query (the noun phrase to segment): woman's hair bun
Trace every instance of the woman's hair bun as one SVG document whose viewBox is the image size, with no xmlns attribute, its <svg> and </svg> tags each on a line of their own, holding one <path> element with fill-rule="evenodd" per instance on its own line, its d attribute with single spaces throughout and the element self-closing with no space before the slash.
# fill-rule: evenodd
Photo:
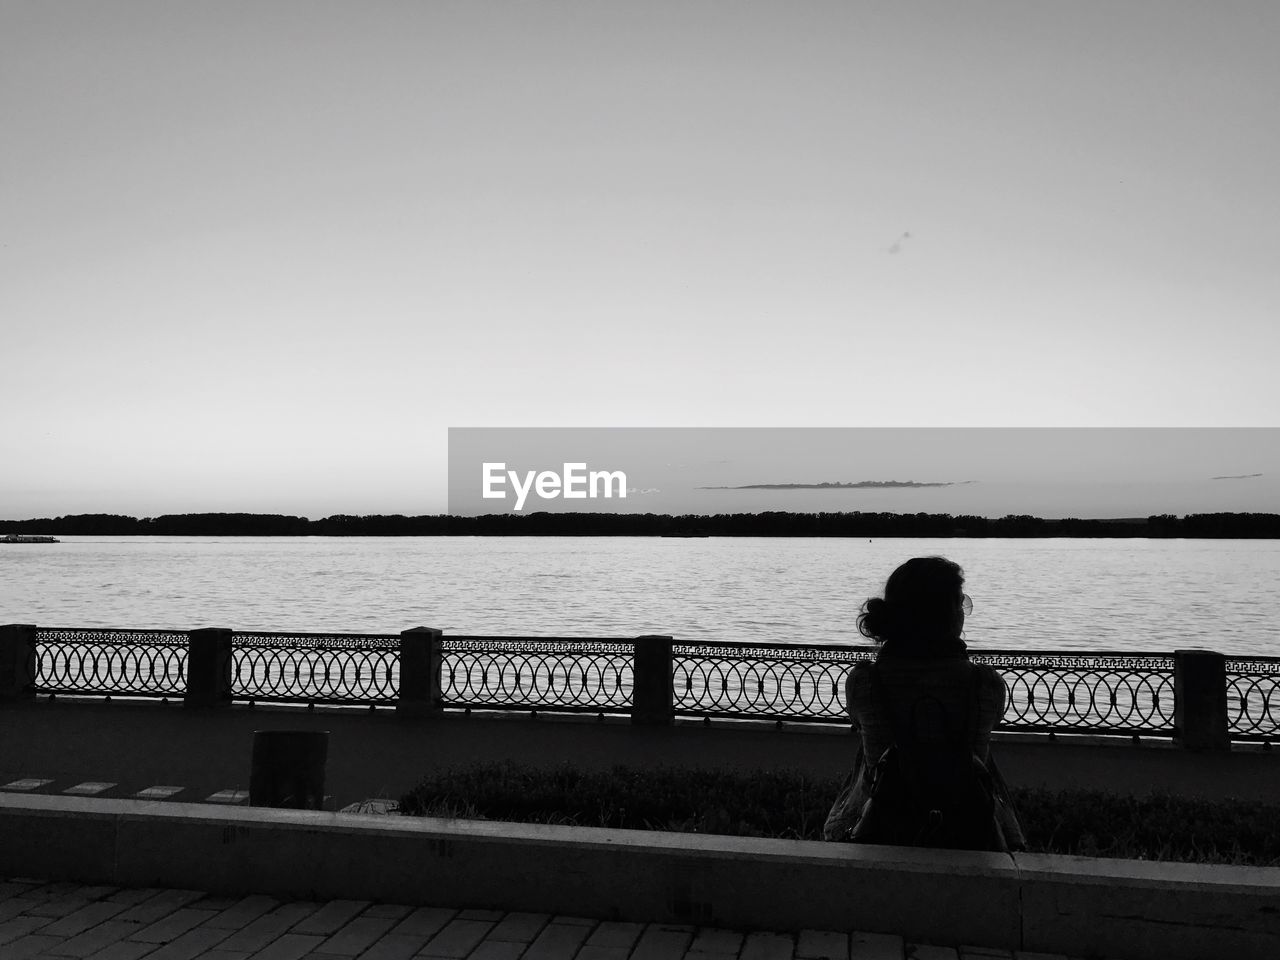
<svg viewBox="0 0 1280 960">
<path fill-rule="evenodd" d="M 891 613 L 889 605 L 883 598 L 874 597 L 865 601 L 862 606 L 862 610 L 857 619 L 857 627 L 860 633 L 869 639 L 876 640 L 883 639 L 886 635 L 886 631 L 891 632 L 889 625 Z"/>
</svg>

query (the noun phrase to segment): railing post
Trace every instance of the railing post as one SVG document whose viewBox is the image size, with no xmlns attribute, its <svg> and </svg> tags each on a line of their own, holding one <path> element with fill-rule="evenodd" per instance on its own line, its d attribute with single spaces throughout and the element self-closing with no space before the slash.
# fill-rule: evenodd
<svg viewBox="0 0 1280 960">
<path fill-rule="evenodd" d="M 232 630 L 224 628 L 205 628 L 188 631 L 188 658 L 184 707 L 197 708 L 225 707 L 230 705 L 231 696 L 232 644 Z"/>
<path fill-rule="evenodd" d="M 1178 742 L 1184 749 L 1202 751 L 1225 751 L 1230 749 L 1228 726 L 1225 669 L 1225 655 L 1205 650 L 1179 650 L 1174 652 L 1175 722 Z"/>
<path fill-rule="evenodd" d="M 418 627 L 400 632 L 400 652 L 399 696 L 396 705 L 396 714 L 402 716 L 420 716 L 437 714 L 441 711 L 442 685 L 442 631 L 434 628 Z"/>
<path fill-rule="evenodd" d="M 36 626 L 24 624 L 0 625 L 0 703 L 35 698 L 34 685 L 36 670 Z"/>
<path fill-rule="evenodd" d="M 638 636 L 634 641 L 633 686 L 631 720 L 632 724 L 657 725 L 671 725 L 674 716 L 672 636 L 660 635 Z"/>
</svg>

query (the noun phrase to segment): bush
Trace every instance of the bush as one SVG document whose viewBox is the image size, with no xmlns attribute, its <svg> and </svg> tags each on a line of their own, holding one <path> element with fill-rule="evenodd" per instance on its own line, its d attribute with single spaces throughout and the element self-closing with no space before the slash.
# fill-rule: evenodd
<svg viewBox="0 0 1280 960">
<path fill-rule="evenodd" d="M 565 766 L 545 769 L 509 763 L 476 764 L 428 776 L 399 801 L 403 814 L 793 839 L 819 839 L 829 806 L 841 787 L 841 779 L 777 770 L 750 772 L 662 767 L 641 769 L 618 766 L 603 772 Z M 1139 798 L 1081 790 L 1011 789 L 1031 852 L 1185 862 L 1280 865 L 1280 806 L 1248 801 L 1205 801 L 1158 794 Z"/>
</svg>

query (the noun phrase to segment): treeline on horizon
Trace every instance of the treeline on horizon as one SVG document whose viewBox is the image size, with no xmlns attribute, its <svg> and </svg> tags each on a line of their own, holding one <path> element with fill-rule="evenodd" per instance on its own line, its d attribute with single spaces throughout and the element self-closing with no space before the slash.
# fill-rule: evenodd
<svg viewBox="0 0 1280 960">
<path fill-rule="evenodd" d="M 604 536 L 952 537 L 1206 538 L 1257 539 L 1280 538 L 1280 515 L 1259 513 L 1170 514 L 1128 519 L 1046 519 L 1020 514 L 994 518 L 962 515 L 843 512 L 810 513 L 776 512 L 704 515 L 569 513 L 530 513 L 475 516 L 336 515 L 320 519 L 268 514 L 226 513 L 182 514 L 143 518 L 106 514 L 85 514 L 23 520 L 0 520 L 0 534 L 140 536 Z"/>
</svg>

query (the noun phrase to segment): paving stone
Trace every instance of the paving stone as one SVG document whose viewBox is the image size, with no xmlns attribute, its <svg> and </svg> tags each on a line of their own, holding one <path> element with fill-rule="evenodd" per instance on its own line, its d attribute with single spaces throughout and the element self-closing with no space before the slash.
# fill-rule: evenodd
<svg viewBox="0 0 1280 960">
<path fill-rule="evenodd" d="M 681 925 L 650 924 L 643 932 L 636 945 L 632 954 L 633 960 L 682 960 L 693 938 L 692 928 Z"/>
<path fill-rule="evenodd" d="M 467 960 L 518 960 L 528 948 L 528 944 L 515 941 L 502 941 L 485 939 L 469 956 Z M 359 960 L 366 960 L 363 956 Z"/>
<path fill-rule="evenodd" d="M 532 942 L 551 918 L 547 913 L 512 912 L 505 915 L 485 939 L 489 941 L 500 940 L 527 943 Z"/>
<path fill-rule="evenodd" d="M 96 796 L 105 792 L 118 785 L 114 782 L 88 781 L 76 784 L 63 790 L 63 794 L 79 796 Z"/>
<path fill-rule="evenodd" d="M 52 922 L 50 918 L 35 916 L 19 916 L 0 923 L 0 945 L 8 944 L 22 937 L 29 935 Z"/>
<path fill-rule="evenodd" d="M 254 894 L 240 899 L 205 922 L 203 926 L 217 929 L 240 930 L 258 918 L 279 906 L 279 901 L 270 896 Z M 203 906 L 204 901 L 200 901 L 199 906 Z"/>
<path fill-rule="evenodd" d="M 529 946 L 523 956 L 523 960 L 572 960 L 590 932 L 590 927 L 580 924 L 568 924 L 552 920 L 542 930 Z"/>
<path fill-rule="evenodd" d="M 0 790 L 19 792 L 27 792 L 36 791 L 52 783 L 53 779 L 31 778 L 24 778 L 9 782 L 0 786 Z"/>
<path fill-rule="evenodd" d="M 1065 954 L 1022 951 L 1016 951 L 1014 954 L 1015 960 L 1069 960 Z"/>
<path fill-rule="evenodd" d="M 495 925 L 492 921 L 469 920 L 459 917 L 448 922 L 428 943 L 419 954 L 423 956 L 449 958 L 462 958 L 467 956 L 486 936 Z"/>
<path fill-rule="evenodd" d="M 2 954 L 5 960 L 27 960 L 55 947 L 62 942 L 63 938 L 38 934 L 30 934 L 21 937 L 4 945 Z"/>
<path fill-rule="evenodd" d="M 741 932 L 718 928 L 705 928 L 698 931 L 689 948 L 689 953 L 728 954 L 736 956 L 741 949 L 744 936 Z"/>
<path fill-rule="evenodd" d="M 301 933 L 297 928 L 301 921 L 311 919 L 320 908 L 320 904 L 309 902 L 282 904 L 269 913 L 259 917 L 221 943 L 218 949 L 258 951 L 285 933 Z M 309 931 L 311 935 L 322 937 L 326 934 Z"/>
<path fill-rule="evenodd" d="M 154 944 L 144 944 L 123 940 L 110 945 L 91 955 L 87 960 L 138 960 L 142 957 L 150 954 L 154 949 Z"/>
<path fill-rule="evenodd" d="M 23 898 L 44 901 L 66 897 L 83 885 L 71 882 L 60 881 L 50 883 L 42 882 L 32 886 L 17 895 Z"/>
<path fill-rule="evenodd" d="M 408 915 L 414 909 L 410 905 L 400 904 L 375 904 L 365 910 L 361 916 L 387 918 L 398 920 Z"/>
<path fill-rule="evenodd" d="M 20 898 L 15 897 L 0 901 L 0 923 L 24 913 L 27 908 L 33 905 L 32 901 L 24 900 Z"/>
<path fill-rule="evenodd" d="M 249 951 L 237 950 L 227 950 L 215 949 L 203 955 L 199 960 L 249 960 L 251 955 Z"/>
<path fill-rule="evenodd" d="M 33 884 L 27 884 L 16 881 L 9 880 L 7 881 L 0 881 L 0 902 L 32 888 Z"/>
<path fill-rule="evenodd" d="M 907 943 L 905 947 L 905 960 L 960 960 L 958 952 L 955 948 L 942 946 L 913 944 Z"/>
<path fill-rule="evenodd" d="M 186 788 L 182 786 L 166 785 L 155 785 L 140 790 L 133 795 L 136 799 L 151 800 L 167 800 L 182 792 Z"/>
<path fill-rule="evenodd" d="M 320 905 L 301 923 L 292 932 L 302 934 L 316 934 L 328 936 L 336 932 L 346 923 L 371 905 L 369 901 L 341 900 L 333 900 Z"/>
<path fill-rule="evenodd" d="M 69 938 L 55 949 L 51 949 L 48 953 L 71 957 L 89 957 L 118 941 L 124 940 L 137 931 L 141 925 L 132 921 L 108 920 Z M 42 933 L 46 932 L 51 928 L 45 928 Z"/>
<path fill-rule="evenodd" d="M 855 932 L 850 935 L 850 960 L 903 960 L 904 952 L 903 938 L 897 935 Z"/>
<path fill-rule="evenodd" d="M 630 950 L 625 947 L 617 947 L 595 946 L 588 944 L 581 947 L 574 960 L 627 960 Z"/>
<path fill-rule="evenodd" d="M 95 900 L 106 899 L 121 889 L 117 886 L 103 885 L 89 885 L 78 888 L 74 893 L 74 895 L 91 901 Z"/>
<path fill-rule="evenodd" d="M 359 954 L 392 928 L 395 923 L 394 919 L 371 917 L 361 915 L 348 923 L 322 943 L 318 951 L 343 956 L 355 956 Z"/>
<path fill-rule="evenodd" d="M 846 933 L 833 931 L 823 931 L 809 929 L 800 931 L 796 948 L 796 957 L 805 960 L 849 960 L 849 938 Z"/>
<path fill-rule="evenodd" d="M 323 943 L 325 938 L 318 934 L 305 934 L 287 933 L 272 942 L 267 946 L 252 955 L 253 960 L 299 960 Z"/>
<path fill-rule="evenodd" d="M 155 952 L 148 955 L 151 960 L 193 960 L 198 957 L 203 957 L 206 951 L 220 944 L 232 935 L 233 930 L 200 926 L 182 934 L 157 949 L 154 944 L 147 944 Z"/>
<path fill-rule="evenodd" d="M 428 936 L 389 933 L 380 938 L 361 956 L 359 960 L 406 960 L 417 955 L 430 939 Z"/>
<path fill-rule="evenodd" d="M 88 905 L 91 901 L 69 896 L 62 897 L 27 901 L 29 905 L 23 912 L 31 916 L 39 916 L 51 919 L 60 919 L 67 916 Z M 24 900 L 27 898 L 16 898 Z"/>
<path fill-rule="evenodd" d="M 123 912 L 129 908 L 125 905 L 104 901 L 84 902 L 83 906 L 48 925 L 41 933 L 50 935 L 72 937 Z"/>
<path fill-rule="evenodd" d="M 136 941 L 161 944 L 170 942 L 188 931 L 219 915 L 215 911 L 190 908 L 181 908 L 148 925 L 130 938 Z"/>
<path fill-rule="evenodd" d="M 794 956 L 795 942 L 791 936 L 768 932 L 755 932 L 747 935 L 740 955 L 741 960 L 791 960 Z"/>
<path fill-rule="evenodd" d="M 480 909 L 466 909 L 459 912 L 458 916 L 460 919 L 498 921 L 505 915 L 504 911 Z"/>
<path fill-rule="evenodd" d="M 414 910 L 391 930 L 391 935 L 406 935 L 432 937 L 457 915 L 454 909 L 435 907 L 419 907 Z"/>
<path fill-rule="evenodd" d="M 209 803 L 231 805 L 241 805 L 246 804 L 249 799 L 249 792 L 245 790 L 229 789 L 224 789 L 216 792 L 205 799 L 205 802 Z"/>
<path fill-rule="evenodd" d="M 232 896 L 226 897 L 207 894 L 199 900 L 193 902 L 191 906 L 198 909 L 220 912 L 230 909 L 246 898 L 241 896 Z"/>
<path fill-rule="evenodd" d="M 160 890 L 153 896 L 137 904 L 117 918 L 123 920 L 135 920 L 150 924 L 202 897 L 204 892 L 188 890 Z"/>
<path fill-rule="evenodd" d="M 1013 960 L 1013 951 L 999 948 L 981 947 L 962 945 L 959 950 L 962 960 Z"/>
<path fill-rule="evenodd" d="M 599 924 L 591 934 L 586 942 L 588 946 L 611 948 L 623 948 L 628 950 L 636 943 L 645 926 L 639 923 L 606 921 Z"/>
<path fill-rule="evenodd" d="M 683 960 L 737 960 L 739 954 L 735 953 L 711 953 L 699 951 L 695 951 L 691 949 L 684 956 Z"/>
<path fill-rule="evenodd" d="M 161 890 L 154 888 L 125 888 L 118 891 L 105 898 L 112 902 L 125 904 L 129 906 L 136 905 L 158 894 Z"/>
</svg>

